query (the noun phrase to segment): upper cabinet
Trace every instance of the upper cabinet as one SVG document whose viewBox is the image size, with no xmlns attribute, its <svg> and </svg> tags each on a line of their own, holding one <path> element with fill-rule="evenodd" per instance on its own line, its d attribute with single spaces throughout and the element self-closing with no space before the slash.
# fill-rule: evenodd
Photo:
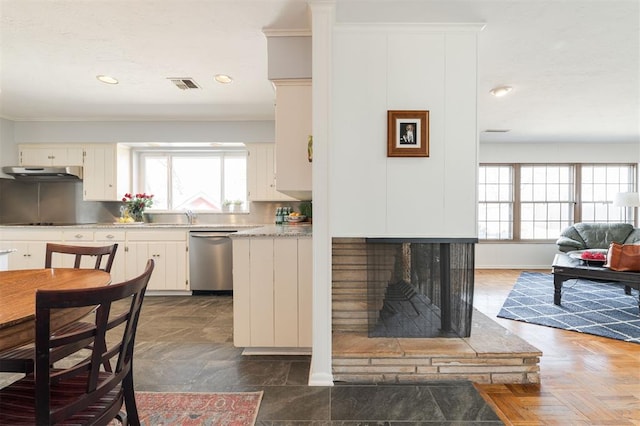
<svg viewBox="0 0 640 426">
<path fill-rule="evenodd" d="M 93 144 L 85 146 L 83 189 L 83 196 L 84 200 L 100 201 L 120 201 L 124 194 L 131 191 L 130 158 L 130 148 L 126 146 L 118 144 Z"/>
<path fill-rule="evenodd" d="M 276 137 L 276 187 L 278 191 L 300 200 L 312 200 L 312 157 L 309 142 L 312 132 L 312 119 L 311 80 L 307 79 L 291 80 L 279 80 L 273 81 L 276 91 L 275 129 Z"/>
<path fill-rule="evenodd" d="M 83 166 L 83 145 L 46 144 L 19 144 L 19 161 L 21 166 Z"/>
<path fill-rule="evenodd" d="M 312 165 L 309 153 L 309 139 L 312 134 L 312 39 L 310 29 L 267 29 L 262 30 L 267 38 L 268 62 L 268 77 L 275 87 L 276 95 L 275 125 L 276 139 L 276 190 L 300 200 L 312 200 Z"/>
<path fill-rule="evenodd" d="M 295 199 L 284 194 L 276 190 L 276 181 L 275 166 L 276 162 L 274 144 L 260 143 L 262 144 L 246 144 L 249 152 L 247 167 L 247 179 L 248 199 L 252 201 L 290 201 Z"/>
</svg>

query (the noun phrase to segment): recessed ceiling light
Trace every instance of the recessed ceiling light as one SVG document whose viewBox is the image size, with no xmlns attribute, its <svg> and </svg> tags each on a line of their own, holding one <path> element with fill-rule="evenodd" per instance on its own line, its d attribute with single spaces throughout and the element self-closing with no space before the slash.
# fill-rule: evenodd
<svg viewBox="0 0 640 426">
<path fill-rule="evenodd" d="M 513 88 L 510 86 L 499 86 L 490 90 L 490 92 L 493 96 L 500 97 L 505 95 L 509 93 Z"/>
<path fill-rule="evenodd" d="M 218 74 L 213 78 L 218 82 L 224 84 L 228 84 L 232 82 L 234 80 L 229 75 L 223 74 Z"/>
<path fill-rule="evenodd" d="M 100 81 L 107 84 L 117 84 L 119 83 L 118 80 L 110 76 L 106 75 L 99 75 L 95 77 Z"/>
</svg>

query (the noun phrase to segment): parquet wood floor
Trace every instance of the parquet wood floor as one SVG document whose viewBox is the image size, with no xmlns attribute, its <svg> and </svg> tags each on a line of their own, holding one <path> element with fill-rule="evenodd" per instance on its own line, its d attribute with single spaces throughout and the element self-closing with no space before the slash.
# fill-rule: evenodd
<svg viewBox="0 0 640 426">
<path fill-rule="evenodd" d="M 541 350 L 543 354 L 541 361 L 541 381 L 539 385 L 475 385 L 484 398 L 494 408 L 505 424 L 517 426 L 542 425 L 640 425 L 640 345 L 578 333 L 498 318 L 496 316 L 521 271 L 517 270 L 476 270 L 474 306 L 479 310 Z"/>
</svg>

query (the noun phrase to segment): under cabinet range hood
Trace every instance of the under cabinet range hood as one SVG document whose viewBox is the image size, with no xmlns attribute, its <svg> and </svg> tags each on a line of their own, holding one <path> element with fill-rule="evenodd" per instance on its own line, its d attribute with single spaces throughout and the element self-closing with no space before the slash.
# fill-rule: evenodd
<svg viewBox="0 0 640 426">
<path fill-rule="evenodd" d="M 82 166 L 60 166 L 38 167 L 7 166 L 2 168 L 3 173 L 13 176 L 16 180 L 35 181 L 75 181 L 82 180 Z"/>
</svg>

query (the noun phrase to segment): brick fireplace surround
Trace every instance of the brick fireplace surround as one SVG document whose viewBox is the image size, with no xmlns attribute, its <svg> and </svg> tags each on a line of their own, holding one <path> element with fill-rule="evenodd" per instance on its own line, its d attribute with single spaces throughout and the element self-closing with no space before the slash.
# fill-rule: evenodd
<svg viewBox="0 0 640 426">
<path fill-rule="evenodd" d="M 367 286 L 367 246 L 364 238 L 334 238 L 332 244 L 332 281 L 333 372 L 334 380 L 352 383 L 407 383 L 449 380 L 468 380 L 479 383 L 539 383 L 539 359 L 542 355 L 541 351 L 505 329 L 478 311 L 473 311 L 470 337 L 420 338 L 368 337 Z"/>
</svg>

